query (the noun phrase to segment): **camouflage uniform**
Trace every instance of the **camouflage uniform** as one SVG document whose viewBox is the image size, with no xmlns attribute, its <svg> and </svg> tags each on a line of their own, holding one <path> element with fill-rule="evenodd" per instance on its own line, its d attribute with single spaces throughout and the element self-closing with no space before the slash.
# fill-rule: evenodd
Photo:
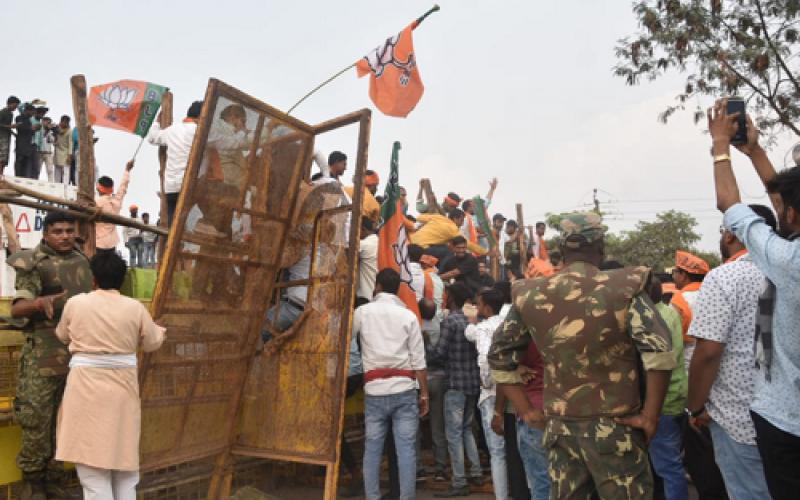
<svg viewBox="0 0 800 500">
<path fill-rule="evenodd" d="M 603 499 L 628 499 L 651 498 L 653 486 L 644 435 L 640 430 L 617 424 L 613 418 L 636 414 L 641 408 L 637 359 L 640 355 L 645 370 L 671 370 L 676 364 L 671 352 L 671 333 L 660 319 L 644 289 L 649 279 L 649 269 L 641 267 L 602 272 L 589 263 L 579 261 L 571 264 L 553 276 L 515 282 L 512 292 L 512 307 L 501 328 L 496 332 L 489 356 L 493 377 L 498 383 L 513 384 L 522 383 L 515 370 L 529 343 L 534 340 L 545 362 L 544 387 L 544 412 L 547 419 L 543 443 L 548 455 L 552 499 L 591 498 L 595 491 Z M 565 245 L 572 248 L 601 239 L 605 231 L 597 214 L 573 214 L 562 222 L 562 236 Z"/>
<path fill-rule="evenodd" d="M 23 472 L 27 480 L 43 481 L 50 461 L 54 454 L 56 417 L 63 393 L 69 361 L 69 354 L 65 345 L 57 339 L 54 332 L 67 299 L 77 294 L 92 291 L 92 277 L 87 258 L 77 249 L 67 254 L 59 254 L 43 242 L 33 249 L 21 251 L 10 256 L 7 261 L 16 271 L 16 294 L 14 300 L 29 299 L 66 291 L 66 295 L 54 302 L 54 317 L 49 321 L 43 313 L 37 313 L 25 322 L 24 330 L 26 342 L 22 349 L 14 409 L 16 417 L 23 430 L 21 449 L 17 458 L 17 465 Z"/>
</svg>

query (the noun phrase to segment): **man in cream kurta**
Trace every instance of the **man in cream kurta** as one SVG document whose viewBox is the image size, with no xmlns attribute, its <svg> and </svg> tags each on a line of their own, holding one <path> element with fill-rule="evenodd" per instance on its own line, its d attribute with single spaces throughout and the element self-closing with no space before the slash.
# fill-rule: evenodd
<svg viewBox="0 0 800 500">
<path fill-rule="evenodd" d="M 115 253 L 101 253 L 92 258 L 91 267 L 97 289 L 91 293 L 76 295 L 67 302 L 55 336 L 68 345 L 72 356 L 57 428 L 56 460 L 75 463 L 86 499 L 136 499 L 135 487 L 138 481 L 141 412 L 137 376 L 136 353 L 140 347 L 145 351 L 157 350 L 164 340 L 164 329 L 156 325 L 144 305 L 119 293 L 127 268 L 121 257 Z"/>
</svg>

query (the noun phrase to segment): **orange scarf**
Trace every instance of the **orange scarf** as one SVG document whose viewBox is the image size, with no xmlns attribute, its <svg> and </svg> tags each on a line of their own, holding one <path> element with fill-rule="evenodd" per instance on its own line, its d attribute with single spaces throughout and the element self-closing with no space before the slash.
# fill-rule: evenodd
<svg viewBox="0 0 800 500">
<path fill-rule="evenodd" d="M 429 299 L 434 300 L 434 288 L 433 281 L 431 277 L 432 269 L 424 270 L 424 281 L 423 296 L 425 299 Z"/>
<path fill-rule="evenodd" d="M 537 235 L 537 237 L 539 241 L 539 253 L 538 257 L 542 260 L 549 261 L 549 256 L 548 252 L 544 238 Z"/>
<path fill-rule="evenodd" d="M 671 300 L 671 304 L 677 309 L 681 317 L 684 344 L 693 344 L 695 340 L 687 335 L 692 319 L 692 311 L 688 303 L 684 297 L 682 292 L 696 291 L 700 289 L 702 284 L 701 282 L 691 282 L 674 294 Z"/>
<path fill-rule="evenodd" d="M 737 260 L 744 255 L 748 253 L 747 249 L 743 249 L 736 253 L 725 261 L 726 264 Z"/>
</svg>

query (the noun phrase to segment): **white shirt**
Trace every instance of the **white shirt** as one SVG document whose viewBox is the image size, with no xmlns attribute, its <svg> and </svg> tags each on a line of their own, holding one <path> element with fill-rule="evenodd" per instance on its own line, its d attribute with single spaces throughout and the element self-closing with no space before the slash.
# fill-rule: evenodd
<svg viewBox="0 0 800 500">
<path fill-rule="evenodd" d="M 372 234 L 361 240 L 359 248 L 359 279 L 357 296 L 372 300 L 375 285 L 377 270 L 378 241 L 378 235 Z"/>
<path fill-rule="evenodd" d="M 122 229 L 123 237 L 123 242 L 126 243 L 132 238 L 138 238 L 142 236 L 141 234 L 142 232 L 140 229 L 131 227 L 124 226 Z M 141 223 L 141 219 L 137 215 L 137 217 L 131 219 Z"/>
<path fill-rule="evenodd" d="M 415 293 L 417 301 L 421 300 L 424 295 L 424 285 L 425 283 L 424 272 L 420 264 L 416 262 L 412 262 L 408 261 L 408 267 L 411 277 L 410 287 Z"/>
<path fill-rule="evenodd" d="M 504 318 L 500 313 L 476 324 L 472 324 L 468 325 L 465 331 L 465 337 L 471 342 L 475 342 L 478 354 L 477 360 L 480 372 L 481 386 L 481 390 L 479 398 L 479 404 L 488 398 L 496 395 L 496 386 L 491 376 L 491 371 L 488 362 L 488 355 L 492 342 L 493 334 L 502 323 Z"/>
<path fill-rule="evenodd" d="M 148 142 L 154 145 L 167 146 L 167 160 L 165 170 L 165 193 L 175 193 L 180 192 L 192 145 L 197 126 L 194 121 L 183 121 L 172 125 L 162 131 L 157 121 L 153 123 L 147 136 Z"/>
<path fill-rule="evenodd" d="M 424 343 L 417 318 L 395 294 L 378 293 L 372 302 L 356 309 L 353 316 L 353 336 L 359 335 L 364 373 L 380 368 L 389 368 L 409 370 L 422 370 L 426 369 Z M 416 380 L 406 377 L 393 377 L 371 381 L 365 385 L 365 394 L 372 396 L 390 395 L 416 389 Z"/>
<path fill-rule="evenodd" d="M 732 262 L 723 265 L 711 271 L 706 277 L 692 304 L 693 318 L 688 334 L 694 337 L 725 344 L 717 377 L 712 387 L 706 407 L 711 417 L 737 442 L 755 446 L 755 432 L 749 412 L 749 407 L 754 395 L 756 369 L 754 355 L 754 340 L 756 319 L 758 312 L 758 301 L 764 282 L 764 276 L 746 255 Z"/>
<path fill-rule="evenodd" d="M 505 265 L 506 262 L 504 256 L 504 252 L 505 244 L 508 240 L 508 235 L 503 228 L 500 232 L 499 240 L 498 242 L 499 256 L 498 260 L 500 265 Z"/>
</svg>

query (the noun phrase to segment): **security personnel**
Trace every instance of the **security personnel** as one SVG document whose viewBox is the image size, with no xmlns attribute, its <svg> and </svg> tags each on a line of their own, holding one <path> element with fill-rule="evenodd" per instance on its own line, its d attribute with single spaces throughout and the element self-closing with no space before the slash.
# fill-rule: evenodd
<svg viewBox="0 0 800 500">
<path fill-rule="evenodd" d="M 66 300 L 75 295 L 92 291 L 92 276 L 87 258 L 76 246 L 77 229 L 75 218 L 63 213 L 51 212 L 44 218 L 42 242 L 33 249 L 15 253 L 7 259 L 16 272 L 15 295 L 11 311 L 12 318 L 24 318 L 25 344 L 22 349 L 16 396 L 14 403 L 15 415 L 22 428 L 22 446 L 17 458 L 17 465 L 23 473 L 22 499 L 44 500 L 48 497 L 59 497 L 61 472 L 50 464 L 54 455 L 56 415 L 63 393 L 69 362 L 67 347 L 57 339 L 54 332 Z"/>
<path fill-rule="evenodd" d="M 597 493 L 601 499 L 651 499 L 653 484 L 646 448 L 648 440 L 654 435 L 672 369 L 676 364 L 671 352 L 671 335 L 645 291 L 650 275 L 648 268 L 640 267 L 601 271 L 597 266 L 603 261 L 605 227 L 596 213 L 573 213 L 562 218 L 560 247 L 566 267 L 555 275 L 516 282 L 512 291 L 512 307 L 501 328 L 496 332 L 489 356 L 492 375 L 522 418 L 531 425 L 546 421 L 543 443 L 548 460 L 552 499 L 588 498 Z M 532 339 L 544 360 L 544 413 L 533 409 L 524 394 L 517 367 Z M 646 372 L 646 394 L 642 403 L 639 386 L 638 357 Z"/>
</svg>

